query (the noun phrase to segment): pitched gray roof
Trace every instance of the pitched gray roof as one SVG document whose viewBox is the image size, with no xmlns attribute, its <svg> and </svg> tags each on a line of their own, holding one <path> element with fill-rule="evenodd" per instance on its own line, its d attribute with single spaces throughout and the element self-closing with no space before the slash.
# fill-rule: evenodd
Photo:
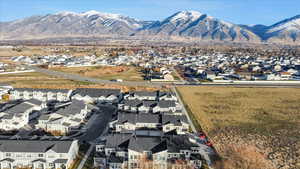
<svg viewBox="0 0 300 169">
<path fill-rule="evenodd" d="M 69 91 L 69 89 L 45 89 L 29 88 L 14 88 L 13 91 L 17 91 L 22 92 L 26 91 L 31 92 L 41 92 L 45 93 L 49 92 L 58 93 L 68 93 Z"/>
<path fill-rule="evenodd" d="M 40 106 L 44 103 L 42 101 L 35 99 L 31 99 L 26 101 L 28 103 L 29 103 L 39 106 Z"/>
<path fill-rule="evenodd" d="M 130 113 L 119 113 L 118 116 L 118 123 L 121 124 L 126 122 L 134 124 L 139 123 L 159 123 L 159 115 L 153 114 L 144 113 L 140 114 Z"/>
<path fill-rule="evenodd" d="M 72 100 L 72 103 L 69 105 L 63 108 L 59 109 L 56 113 L 66 116 L 72 115 L 80 113 L 82 109 L 84 109 L 86 105 L 84 101 L 76 100 Z"/>
<path fill-rule="evenodd" d="M 181 125 L 182 122 L 187 123 L 188 123 L 187 121 L 187 117 L 184 115 L 178 116 L 180 115 L 162 115 L 162 124 L 166 124 L 171 123 L 175 125 Z"/>
<path fill-rule="evenodd" d="M 144 96 L 157 97 L 157 91 L 153 92 L 143 91 L 137 91 L 129 93 L 132 95 L 139 96 Z"/>
<path fill-rule="evenodd" d="M 128 149 L 140 152 L 147 151 L 151 151 L 159 145 L 160 145 L 162 141 L 161 137 L 153 137 L 137 136 L 133 136 L 130 140 L 129 146 Z"/>
<path fill-rule="evenodd" d="M 34 107 L 34 106 L 28 103 L 24 102 L 20 104 L 19 104 L 4 111 L 6 113 L 12 115 L 10 114 L 16 115 L 24 113 L 24 111 L 25 111 Z"/>
<path fill-rule="evenodd" d="M 78 94 L 84 97 L 85 96 L 95 97 L 99 97 L 103 96 L 107 97 L 111 95 L 116 95 L 116 96 L 120 95 L 120 92 L 122 92 L 118 89 L 103 89 L 87 88 L 79 88 L 74 91 L 73 91 L 72 95 L 74 95 Z"/>
<path fill-rule="evenodd" d="M 111 148 L 115 148 L 119 147 L 120 148 L 124 147 L 127 148 L 128 146 L 128 142 L 130 139 L 132 135 L 133 134 L 122 134 L 119 133 L 115 134 L 111 134 L 106 137 L 106 147 Z"/>
<path fill-rule="evenodd" d="M 167 144 L 168 152 L 170 152 L 177 153 L 181 151 L 179 150 L 190 150 L 192 146 L 193 147 L 198 147 L 198 145 L 191 142 L 190 142 L 188 137 L 183 135 L 175 135 L 167 137 Z"/>
<path fill-rule="evenodd" d="M 164 100 L 162 100 L 158 102 L 158 106 L 162 108 L 175 107 L 176 107 L 176 102 L 174 101 Z"/>
<path fill-rule="evenodd" d="M 138 106 L 142 105 L 142 101 L 138 100 L 124 100 L 123 103 L 125 106 L 136 107 L 140 107 Z"/>
<path fill-rule="evenodd" d="M 27 152 L 42 153 L 46 152 L 51 149 L 52 150 L 57 153 L 68 153 L 69 150 L 73 141 L 49 141 L 29 140 L 0 140 L 0 151 L 3 152 Z"/>
</svg>

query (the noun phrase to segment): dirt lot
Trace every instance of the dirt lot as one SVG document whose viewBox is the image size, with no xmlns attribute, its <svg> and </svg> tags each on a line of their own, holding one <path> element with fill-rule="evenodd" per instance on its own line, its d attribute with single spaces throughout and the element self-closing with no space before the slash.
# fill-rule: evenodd
<svg viewBox="0 0 300 169">
<path fill-rule="evenodd" d="M 219 153 L 223 160 L 219 168 L 238 169 L 243 169 L 247 168 L 256 169 L 279 168 L 286 169 L 293 169 L 300 168 L 300 89 L 282 88 L 252 88 L 208 87 L 180 87 L 179 90 L 185 102 L 189 107 L 195 118 L 205 132 L 207 132 L 215 147 Z"/>
<path fill-rule="evenodd" d="M 142 74 L 139 70 L 139 69 L 135 67 L 121 66 L 98 66 L 94 67 L 82 67 L 64 68 L 66 67 L 60 68 L 51 68 L 54 70 L 70 73 L 79 74 L 83 76 L 96 78 L 108 80 L 118 79 L 122 79 L 128 81 L 142 81 L 143 79 Z"/>
</svg>

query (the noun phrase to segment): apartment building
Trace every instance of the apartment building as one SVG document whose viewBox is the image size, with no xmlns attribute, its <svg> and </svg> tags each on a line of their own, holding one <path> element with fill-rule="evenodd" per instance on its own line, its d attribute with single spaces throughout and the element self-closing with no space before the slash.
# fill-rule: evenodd
<svg viewBox="0 0 300 169">
<path fill-rule="evenodd" d="M 63 134 L 65 134 L 75 129 L 79 128 L 81 124 L 85 123 L 88 117 L 89 118 L 94 112 L 98 111 L 98 107 L 92 105 L 84 102 L 85 101 L 79 100 L 72 100 L 72 102 L 61 107 L 57 110 L 52 112 L 43 114 L 39 117 L 38 122 L 35 127 L 43 129 L 46 131 L 51 132 L 57 132 Z"/>
<path fill-rule="evenodd" d="M 0 140 L 0 168 L 3 169 L 26 168 L 41 169 L 51 168 L 58 169 L 65 169 L 69 168 L 74 161 L 78 153 L 79 146 L 77 140 L 71 141 L 52 141 L 30 140 Z"/>
<path fill-rule="evenodd" d="M 46 106 L 41 101 L 33 99 L 32 99 L 25 101 L 21 101 L 10 103 L 5 104 L 0 107 L 0 129 L 3 130 L 9 131 L 10 130 L 16 130 L 26 126 L 29 125 L 30 121 L 37 118 L 39 116 L 40 112 Z"/>
</svg>

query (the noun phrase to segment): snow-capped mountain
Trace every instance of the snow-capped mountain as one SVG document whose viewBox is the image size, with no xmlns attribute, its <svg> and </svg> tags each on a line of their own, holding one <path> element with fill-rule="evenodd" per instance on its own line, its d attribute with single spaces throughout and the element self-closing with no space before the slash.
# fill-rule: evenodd
<svg viewBox="0 0 300 169">
<path fill-rule="evenodd" d="M 178 12 L 167 18 L 161 21 L 142 21 L 126 16 L 118 14 L 104 13 L 93 10 L 81 13 L 70 12 L 66 11 L 42 16 L 34 16 L 9 22 L 0 22 L 0 39 L 29 39 L 34 38 L 69 37 L 78 36 L 76 37 L 95 36 L 113 36 L 117 38 L 120 36 L 124 37 L 128 36 L 132 36 L 144 38 L 153 36 L 161 38 L 167 37 L 189 37 L 210 40 L 243 41 L 258 42 L 265 41 L 269 42 L 300 43 L 300 15 L 287 19 L 270 26 L 260 25 L 249 26 L 247 25 L 239 25 L 232 23 L 223 21 L 196 11 L 184 11 Z"/>
<path fill-rule="evenodd" d="M 137 35 L 150 35 L 173 36 L 195 37 L 203 39 L 239 41 L 259 41 L 260 39 L 259 37 L 250 31 L 239 26 L 231 23 L 220 20 L 199 12 L 195 11 L 181 11 L 169 17 L 162 21 L 153 23 L 153 24 L 146 27 L 137 33 Z"/>
<path fill-rule="evenodd" d="M 291 42 L 297 41 L 300 42 L 300 15 L 297 15 L 297 16 L 287 19 L 284 20 L 273 25 L 269 27 L 268 28 L 265 33 L 264 38 L 265 39 L 269 41 L 273 41 L 280 42 L 280 41 Z"/>
<path fill-rule="evenodd" d="M 43 37 L 66 36 L 77 36 L 112 35 L 128 35 L 134 33 L 138 29 L 139 29 L 152 22 L 140 21 L 136 19 L 116 14 L 103 13 L 95 11 L 89 11 L 84 13 L 66 12 L 61 12 L 54 14 L 50 14 L 43 16 L 34 16 L 27 18 L 1 24 L 1 30 L 2 34 L 0 38 L 16 39 L 23 38 L 33 38 L 37 36 Z"/>
</svg>

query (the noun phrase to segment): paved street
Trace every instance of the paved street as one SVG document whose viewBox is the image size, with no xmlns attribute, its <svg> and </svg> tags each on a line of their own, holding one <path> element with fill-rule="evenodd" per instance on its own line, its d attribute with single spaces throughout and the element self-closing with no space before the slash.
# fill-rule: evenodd
<svg viewBox="0 0 300 169">
<path fill-rule="evenodd" d="M 108 124 L 111 120 L 113 112 L 117 110 L 116 109 L 108 106 L 101 106 L 100 108 L 100 112 L 91 117 L 89 124 L 85 133 L 86 134 L 81 135 L 78 139 L 82 140 L 80 141 L 85 141 L 90 142 L 94 140 L 100 136 L 101 135 L 102 135 L 106 128 L 107 128 Z"/>
<path fill-rule="evenodd" d="M 183 105 L 183 101 L 182 101 L 180 96 L 176 88 L 174 86 L 172 89 L 174 93 L 175 93 L 177 98 L 178 98 L 179 103 L 182 105 L 183 111 L 188 120 L 193 132 L 196 133 L 197 133 L 197 131 L 194 124 L 193 123 L 188 113 L 184 104 Z"/>
<path fill-rule="evenodd" d="M 112 84 L 128 86 L 140 86 L 153 87 L 174 86 L 218 86 L 245 87 L 276 87 L 274 88 L 281 87 L 285 87 L 300 88 L 300 80 L 298 84 L 298 82 L 293 83 L 287 82 L 272 82 L 268 81 L 264 82 L 258 82 L 252 81 L 248 82 L 230 83 L 229 82 L 225 83 L 185 83 L 181 82 L 171 83 L 161 83 L 141 82 L 132 82 L 128 81 L 118 82 L 114 82 L 109 80 L 105 80 L 93 78 L 86 77 L 74 74 L 73 74 L 45 69 L 34 66 L 27 66 L 27 67 L 36 71 L 37 72 L 43 73 L 52 76 L 78 81 L 88 82 L 100 84 Z"/>
</svg>

